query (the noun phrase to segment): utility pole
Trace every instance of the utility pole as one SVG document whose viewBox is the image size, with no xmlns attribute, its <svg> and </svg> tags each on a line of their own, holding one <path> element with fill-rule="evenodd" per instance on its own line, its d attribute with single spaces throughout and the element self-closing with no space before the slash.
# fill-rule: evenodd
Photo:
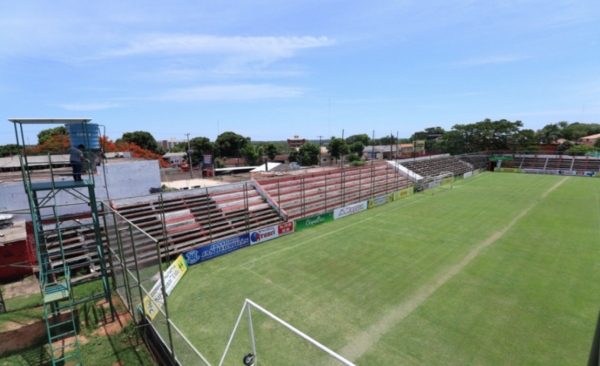
<svg viewBox="0 0 600 366">
<path fill-rule="evenodd" d="M 190 178 L 192 181 L 193 177 L 193 173 L 192 156 L 193 151 L 191 150 L 189 137 L 190 133 L 187 133 L 186 136 L 187 136 L 188 148 L 187 155 L 188 153 L 188 161 L 190 172 Z M 191 182 L 190 183 L 191 185 Z"/>
<path fill-rule="evenodd" d="M 390 145 L 390 160 L 392 159 L 393 149 L 393 145 L 394 139 L 393 141 L 394 135 L 393 137 L 393 133 L 391 130 L 390 135 L 391 140 Z"/>
<path fill-rule="evenodd" d="M 372 148 L 372 155 L 371 157 L 372 165 L 376 156 L 375 152 L 374 154 L 375 149 L 374 140 L 375 132 L 373 129 L 372 138 L 373 143 Z"/>
<path fill-rule="evenodd" d="M 322 137 L 324 137 L 320 135 L 318 136 L 319 138 L 319 164 L 320 168 L 322 166 L 321 162 L 322 160 L 321 156 L 322 142 Z"/>
<path fill-rule="evenodd" d="M 342 149 L 341 160 L 341 167 L 343 167 L 344 162 L 344 158 L 343 151 Z M 344 132 L 344 128 L 342 131 L 342 143 L 343 145 L 341 146 L 345 146 Z"/>
</svg>

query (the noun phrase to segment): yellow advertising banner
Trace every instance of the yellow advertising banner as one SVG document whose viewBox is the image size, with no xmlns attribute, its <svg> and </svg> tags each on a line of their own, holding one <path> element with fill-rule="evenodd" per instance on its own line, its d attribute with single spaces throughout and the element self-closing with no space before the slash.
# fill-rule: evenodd
<svg viewBox="0 0 600 366">
<path fill-rule="evenodd" d="M 382 196 L 372 199 L 368 201 L 368 208 L 370 209 L 380 205 L 382 205 L 393 201 L 394 197 L 393 199 L 394 194 L 390 194 L 388 195 Z"/>
<path fill-rule="evenodd" d="M 497 172 L 505 172 L 516 173 L 520 173 L 522 172 L 521 169 L 515 168 L 499 168 L 497 167 L 493 169 Z"/>
<path fill-rule="evenodd" d="M 188 266 L 183 256 L 181 254 L 168 268 L 163 274 L 165 285 L 165 294 L 168 296 L 186 272 L 188 268 Z M 152 288 L 149 293 L 150 296 L 144 296 L 143 304 L 146 315 L 153 321 L 164 303 L 163 294 L 161 287 L 161 281 L 159 280 Z"/>
<path fill-rule="evenodd" d="M 393 195 L 393 200 L 397 200 L 401 198 L 405 197 L 414 193 L 414 188 L 412 187 L 411 187 L 395 192 Z"/>
</svg>

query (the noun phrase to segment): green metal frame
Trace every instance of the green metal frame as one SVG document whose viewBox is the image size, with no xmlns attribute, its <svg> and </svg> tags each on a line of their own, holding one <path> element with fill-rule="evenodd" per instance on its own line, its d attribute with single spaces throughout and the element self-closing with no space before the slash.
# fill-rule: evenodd
<svg viewBox="0 0 600 366">
<path fill-rule="evenodd" d="M 89 145 L 91 147 L 88 122 L 81 122 L 86 148 L 83 152 L 90 162 L 86 170 L 81 172 L 82 177 L 87 176 L 81 182 L 71 181 L 56 181 L 57 176 L 72 175 L 54 171 L 52 154 L 47 153 L 50 175 L 50 181 L 32 181 L 33 167 L 29 162 L 29 153 L 26 148 L 22 122 L 12 121 L 14 127 L 25 192 L 28 198 L 29 208 L 36 245 L 39 273 L 40 290 L 42 294 L 47 331 L 53 365 L 62 364 L 65 360 L 77 357 L 79 366 L 82 362 L 79 345 L 77 338 L 77 326 L 73 312 L 73 307 L 78 304 L 103 298 L 108 301 L 113 321 L 115 316 L 115 311 L 112 301 L 111 288 L 105 259 L 99 215 L 95 194 L 95 184 L 93 160 Z M 66 258 L 61 229 L 62 224 L 57 197 L 60 191 L 73 196 L 84 204 L 89 204 L 101 275 L 93 281 L 101 280 L 103 284 L 103 294 L 76 301 L 73 298 L 71 268 Z M 56 356 L 55 352 L 59 351 L 66 352 L 69 346 L 75 346 L 75 352 L 66 356 Z M 68 310 L 70 319 L 59 323 L 57 318 L 63 310 Z M 59 256 L 62 262 L 62 268 L 53 268 L 52 258 Z M 69 339 L 75 337 L 72 343 L 55 347 L 54 342 Z M 59 254 L 53 254 L 49 251 L 51 245 L 58 246 Z M 54 222 L 55 228 L 46 230 L 44 223 Z M 56 279 L 59 272 L 64 274 L 64 281 Z M 93 260 L 83 265 L 92 264 L 97 260 Z M 43 214 L 50 209 L 51 214 Z M 64 162 L 58 165 L 68 165 Z"/>
</svg>

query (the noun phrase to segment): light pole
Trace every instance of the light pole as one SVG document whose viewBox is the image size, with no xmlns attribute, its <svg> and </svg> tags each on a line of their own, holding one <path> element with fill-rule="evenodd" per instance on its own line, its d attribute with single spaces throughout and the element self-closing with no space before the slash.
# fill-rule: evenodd
<svg viewBox="0 0 600 366">
<path fill-rule="evenodd" d="M 190 146 L 190 142 L 189 137 L 190 133 L 187 133 L 188 151 L 187 150 L 189 168 L 190 170 L 190 180 L 194 179 L 193 178 L 193 174 L 192 155 L 194 151 L 192 150 Z"/>
</svg>

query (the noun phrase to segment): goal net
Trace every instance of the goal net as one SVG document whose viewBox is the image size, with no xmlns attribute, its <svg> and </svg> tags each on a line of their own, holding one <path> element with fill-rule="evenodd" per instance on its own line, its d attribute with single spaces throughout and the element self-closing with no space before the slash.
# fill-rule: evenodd
<svg viewBox="0 0 600 366">
<path fill-rule="evenodd" d="M 451 172 L 442 172 L 436 175 L 424 177 L 420 183 L 422 190 L 429 194 L 433 195 L 442 191 L 448 190 L 453 188 L 454 180 L 454 174 Z"/>
<path fill-rule="evenodd" d="M 243 306 L 219 364 L 219 366 L 228 365 L 262 365 L 266 366 L 281 365 L 321 365 L 325 366 L 343 365 L 354 366 L 354 364 L 265 309 L 250 300 L 246 299 Z"/>
</svg>

